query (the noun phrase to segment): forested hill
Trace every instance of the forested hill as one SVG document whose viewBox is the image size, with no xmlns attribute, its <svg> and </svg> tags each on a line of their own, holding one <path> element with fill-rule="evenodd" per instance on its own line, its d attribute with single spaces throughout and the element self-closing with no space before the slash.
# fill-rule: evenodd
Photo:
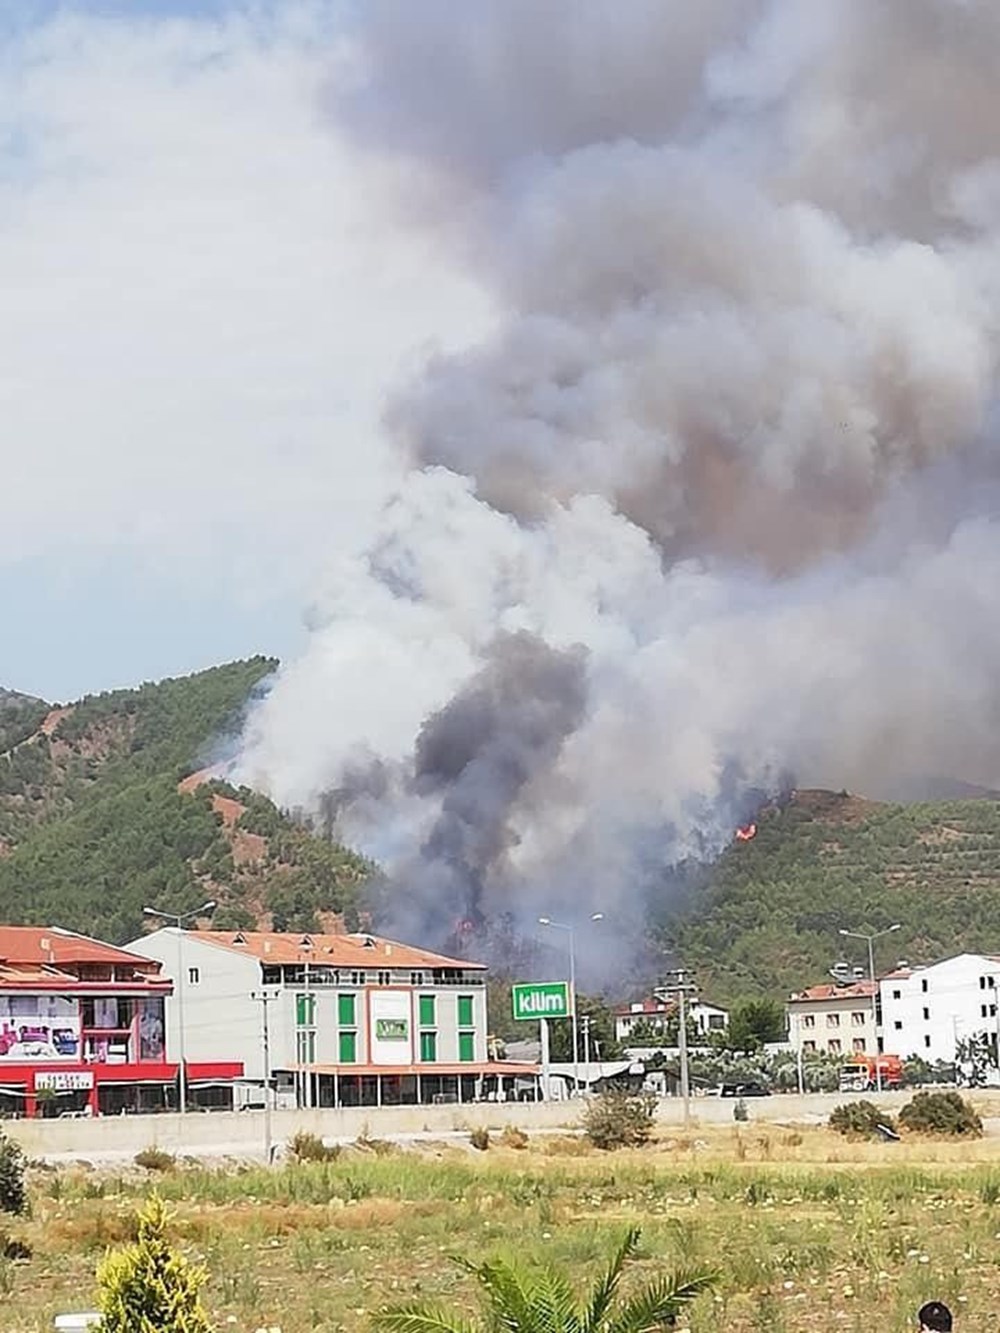
<svg viewBox="0 0 1000 1333">
<path fill-rule="evenodd" d="M 277 928 L 312 929 L 335 914 L 352 913 L 371 868 L 368 863 L 285 818 L 263 796 L 182 781 L 237 729 L 252 692 L 277 664 L 259 656 L 185 677 L 90 697 L 62 708 L 7 692 L 0 694 L 0 921 L 63 924 L 119 943 L 140 933 L 143 905 L 165 905 L 182 912 L 212 897 L 220 903 L 215 922 L 227 928 L 273 922 Z"/>
<path fill-rule="evenodd" d="M 901 930 L 877 942 L 877 965 L 886 969 L 902 958 L 912 963 L 932 960 L 964 950 L 1000 952 L 1000 800 L 969 799 L 900 805 L 870 802 L 844 793 L 801 791 L 786 806 L 762 811 L 753 840 L 733 843 L 695 893 L 689 914 L 680 923 L 668 922 L 663 929 L 688 967 L 694 968 L 706 994 L 722 1001 L 763 991 L 778 995 L 828 978 L 828 969 L 840 959 L 867 968 L 867 945 L 839 936 L 839 928 L 871 933 L 899 921 Z"/>
</svg>

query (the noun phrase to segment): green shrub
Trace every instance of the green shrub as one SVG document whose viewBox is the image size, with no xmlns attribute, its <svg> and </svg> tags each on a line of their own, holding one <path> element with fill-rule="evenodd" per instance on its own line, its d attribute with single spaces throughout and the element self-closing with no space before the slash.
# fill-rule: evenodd
<svg viewBox="0 0 1000 1333">
<path fill-rule="evenodd" d="M 25 1155 L 19 1144 L 0 1131 L 0 1210 L 16 1215 L 20 1215 L 26 1212 L 28 1203 L 25 1182 Z"/>
<path fill-rule="evenodd" d="M 99 1266 L 97 1274 L 101 1320 L 98 1333 L 144 1333 L 210 1333 L 210 1325 L 198 1294 L 208 1277 L 205 1271 L 190 1264 L 166 1239 L 167 1216 L 162 1200 L 153 1195 L 138 1216 L 138 1238 L 135 1243 L 108 1254 Z"/>
<path fill-rule="evenodd" d="M 599 1095 L 589 1103 L 583 1117 L 584 1132 L 596 1147 L 609 1150 L 621 1147 L 638 1146 L 647 1142 L 651 1136 L 657 1098 L 650 1095 L 612 1091 Z"/>
<path fill-rule="evenodd" d="M 476 1149 L 482 1151 L 488 1150 L 490 1145 L 490 1136 L 488 1128 L 484 1127 L 476 1127 L 471 1131 L 470 1138 L 471 1146 Z"/>
<path fill-rule="evenodd" d="M 339 1157 L 341 1150 L 340 1145 L 327 1145 L 320 1136 L 306 1131 L 297 1131 L 287 1143 L 288 1150 L 295 1159 L 301 1162 L 323 1162 L 332 1161 Z"/>
<path fill-rule="evenodd" d="M 735 1102 L 733 1108 L 733 1117 L 736 1122 L 747 1122 L 749 1119 L 749 1112 L 744 1098 L 738 1098 Z"/>
<path fill-rule="evenodd" d="M 982 1137 L 982 1121 L 970 1105 L 957 1091 L 935 1092 L 923 1091 L 916 1094 L 913 1098 L 900 1112 L 900 1122 L 907 1130 L 949 1136 Z"/>
<path fill-rule="evenodd" d="M 868 1100 L 860 1100 L 839 1105 L 831 1113 L 828 1121 L 829 1127 L 850 1138 L 877 1138 L 880 1125 L 895 1132 L 895 1126 L 892 1117 Z"/>
<path fill-rule="evenodd" d="M 147 1170 L 162 1172 L 173 1170 L 176 1164 L 176 1160 L 173 1154 L 152 1144 L 137 1153 L 134 1158 L 134 1164 Z"/>
</svg>

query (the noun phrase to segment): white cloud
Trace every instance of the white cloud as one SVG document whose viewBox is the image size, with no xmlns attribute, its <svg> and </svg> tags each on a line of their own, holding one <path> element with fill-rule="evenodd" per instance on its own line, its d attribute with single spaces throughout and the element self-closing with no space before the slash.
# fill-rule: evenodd
<svg viewBox="0 0 1000 1333">
<path fill-rule="evenodd" d="M 322 119 L 322 93 L 343 59 L 323 5 L 283 4 L 274 15 L 207 20 L 113 19 L 64 14 L 13 39 L 0 53 L 0 278 L 4 309 L 0 330 L 1 498 L 0 569 L 45 554 L 78 565 L 114 554 L 182 580 L 203 579 L 206 558 L 238 597 L 300 590 L 341 545 L 354 547 L 394 470 L 377 423 L 383 394 L 416 349 L 430 341 L 460 342 L 486 320 L 485 297 L 436 263 L 426 241 L 390 234 L 367 204 L 379 191 L 378 166 L 356 160 Z"/>
</svg>

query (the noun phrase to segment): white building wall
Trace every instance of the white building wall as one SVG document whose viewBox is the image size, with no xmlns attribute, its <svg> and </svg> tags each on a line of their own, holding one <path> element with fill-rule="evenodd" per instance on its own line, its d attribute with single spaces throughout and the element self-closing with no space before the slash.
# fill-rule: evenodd
<svg viewBox="0 0 1000 1333">
<path fill-rule="evenodd" d="M 904 1057 L 917 1056 L 930 1062 L 955 1060 L 957 1041 L 985 1032 L 992 1037 L 998 1032 L 997 1002 L 1000 985 L 1000 960 L 981 955 L 964 954 L 911 972 L 909 976 L 885 978 L 880 984 L 885 1049 Z"/>
<path fill-rule="evenodd" d="M 813 1000 L 791 1000 L 787 1005 L 790 1041 L 796 1051 L 801 1050 L 805 1053 L 829 1054 L 845 1056 L 857 1052 L 874 1054 L 877 1049 L 871 997 L 854 995 Z M 885 1050 L 893 1049 L 886 1043 Z"/>
</svg>

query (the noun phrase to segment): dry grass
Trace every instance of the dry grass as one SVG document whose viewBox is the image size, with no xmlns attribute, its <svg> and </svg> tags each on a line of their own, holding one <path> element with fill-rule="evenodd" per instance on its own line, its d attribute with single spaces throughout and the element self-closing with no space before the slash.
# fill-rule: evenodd
<svg viewBox="0 0 1000 1333">
<path fill-rule="evenodd" d="M 279 1327 L 286 1333 L 361 1331 L 372 1307 L 419 1294 L 467 1303 L 469 1278 L 448 1261 L 452 1253 L 475 1257 L 498 1250 L 552 1261 L 571 1274 L 584 1272 L 627 1224 L 642 1224 L 645 1254 L 636 1268 L 647 1276 L 673 1264 L 720 1264 L 723 1277 L 717 1298 L 705 1298 L 691 1311 L 691 1333 L 866 1329 L 905 1330 L 921 1300 L 935 1295 L 956 1305 L 963 1333 L 993 1332 L 1000 1318 L 996 1276 L 1000 1247 L 1000 1139 L 958 1144 L 910 1139 L 900 1144 L 852 1143 L 823 1129 L 750 1124 L 679 1132 L 665 1130 L 648 1149 L 602 1154 L 574 1136 L 534 1136 L 524 1149 L 496 1144 L 486 1153 L 439 1145 L 381 1156 L 373 1151 L 347 1152 L 335 1163 L 301 1163 L 268 1170 L 183 1164 L 153 1182 L 147 1172 L 36 1172 L 32 1180 L 33 1216 L 6 1229 L 31 1244 L 35 1256 L 25 1264 L 0 1263 L 0 1331 L 38 1333 L 51 1328 L 54 1313 L 90 1305 L 97 1254 L 131 1235 L 135 1202 L 154 1187 L 170 1201 L 177 1241 L 211 1271 L 208 1301 L 219 1330 Z"/>
</svg>

